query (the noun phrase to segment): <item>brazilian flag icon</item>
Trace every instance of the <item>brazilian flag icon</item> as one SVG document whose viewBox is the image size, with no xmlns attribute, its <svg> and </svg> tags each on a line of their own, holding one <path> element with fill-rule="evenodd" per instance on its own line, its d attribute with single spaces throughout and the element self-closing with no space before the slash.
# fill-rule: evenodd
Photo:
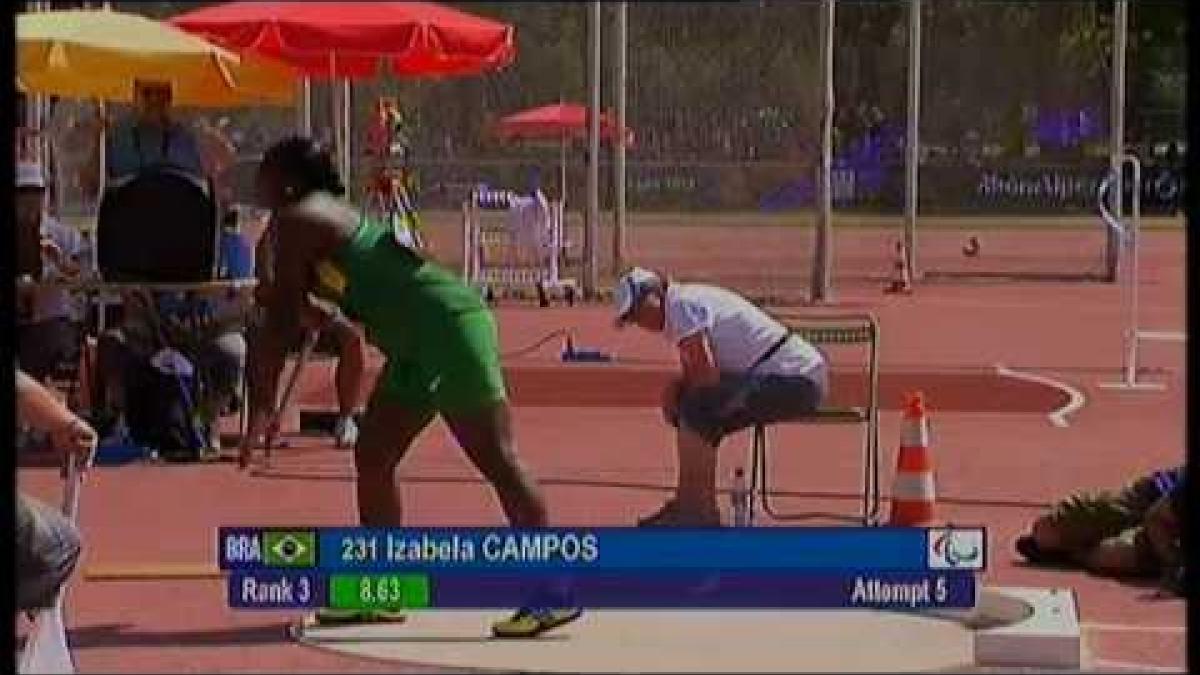
<svg viewBox="0 0 1200 675">
<path fill-rule="evenodd" d="M 264 536 L 264 562 L 267 566 L 280 567 L 316 567 L 316 537 L 314 531 L 265 531 Z"/>
</svg>

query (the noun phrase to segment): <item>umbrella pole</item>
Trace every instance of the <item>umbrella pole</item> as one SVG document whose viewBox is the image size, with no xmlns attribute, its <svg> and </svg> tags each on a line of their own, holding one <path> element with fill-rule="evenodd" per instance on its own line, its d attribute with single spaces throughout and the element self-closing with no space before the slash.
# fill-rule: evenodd
<svg viewBox="0 0 1200 675">
<path fill-rule="evenodd" d="M 342 79 L 341 85 L 342 125 L 342 132 L 343 144 L 341 150 L 342 173 L 347 189 L 347 196 L 353 193 L 351 174 L 351 139 L 352 127 L 351 82 L 348 77 Z"/>
<path fill-rule="evenodd" d="M 312 137 L 312 113 L 311 78 L 305 77 L 300 81 L 301 97 L 297 125 L 298 132 L 305 136 Z"/>
<path fill-rule="evenodd" d="M 560 181 L 559 200 L 565 210 L 567 191 L 567 169 L 566 146 L 566 136 L 560 138 Z"/>
</svg>

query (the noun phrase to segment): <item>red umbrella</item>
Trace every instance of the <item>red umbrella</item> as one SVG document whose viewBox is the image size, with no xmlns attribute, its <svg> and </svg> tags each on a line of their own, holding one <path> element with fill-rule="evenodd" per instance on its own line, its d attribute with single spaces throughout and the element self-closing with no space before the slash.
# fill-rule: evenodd
<svg viewBox="0 0 1200 675">
<path fill-rule="evenodd" d="M 498 121 L 495 130 L 497 135 L 505 140 L 526 139 L 585 139 L 588 133 L 587 116 L 587 107 L 572 103 L 559 103 L 531 109 L 509 115 Z M 610 114 L 602 112 L 600 116 L 600 131 L 602 139 L 611 142 L 616 134 L 616 125 Z M 632 130 L 625 128 L 625 145 L 631 145 L 633 138 Z"/>
<path fill-rule="evenodd" d="M 505 140 L 532 139 L 554 139 L 560 142 L 560 198 L 565 204 L 566 192 L 566 141 L 586 139 L 588 131 L 587 108 L 583 105 L 571 103 L 558 103 L 527 110 L 509 115 L 500 119 L 494 129 L 496 135 Z M 600 116 L 600 134 L 602 139 L 610 142 L 615 139 L 617 126 L 609 113 L 602 112 Z M 624 137 L 625 146 L 633 145 L 633 131 L 626 126 Z"/>
<path fill-rule="evenodd" d="M 515 59 L 515 27 L 433 3 L 411 2 L 231 2 L 186 12 L 170 20 L 173 25 L 200 35 L 234 51 L 261 54 L 289 63 L 311 78 L 370 78 L 377 74 L 381 64 L 386 64 L 396 76 L 441 76 L 466 75 L 504 67 Z M 346 82 L 340 104 L 339 143 L 339 164 L 345 177 L 351 172 L 348 146 L 350 133 L 349 86 Z"/>
<path fill-rule="evenodd" d="M 203 36 L 236 51 L 248 51 L 282 59 L 314 78 L 337 77 L 361 78 L 376 76 L 381 61 L 387 64 L 395 75 L 424 76 L 466 75 L 504 67 L 512 62 L 516 54 L 515 27 L 436 4 L 419 2 L 232 2 L 190 11 L 170 20 L 174 25 Z"/>
</svg>

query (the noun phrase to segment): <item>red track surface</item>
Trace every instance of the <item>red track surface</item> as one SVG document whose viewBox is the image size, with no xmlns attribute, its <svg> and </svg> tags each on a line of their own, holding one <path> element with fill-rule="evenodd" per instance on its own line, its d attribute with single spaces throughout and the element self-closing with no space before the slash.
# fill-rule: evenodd
<svg viewBox="0 0 1200 675">
<path fill-rule="evenodd" d="M 1184 662 L 1184 606 L 1180 600 L 1155 598 L 1153 590 L 1068 572 L 1028 568 L 1015 560 L 1010 543 L 1048 503 L 1078 488 L 1116 486 L 1144 471 L 1182 461 L 1184 400 L 1183 351 L 1180 345 L 1149 344 L 1144 363 L 1170 384 L 1166 393 L 1120 393 L 1094 386 L 1118 378 L 1122 313 L 1116 286 L 1005 283 L 979 286 L 930 285 L 907 297 L 882 296 L 874 287 L 848 290 L 838 299 L 857 310 L 867 306 L 877 313 L 883 329 L 885 487 L 898 434 L 897 392 L 924 388 L 933 409 L 933 447 L 942 519 L 989 526 L 992 546 L 986 582 L 992 585 L 1073 587 L 1077 592 L 1092 654 L 1102 660 L 1182 667 Z M 545 487 L 555 525 L 626 524 L 660 503 L 673 479 L 671 437 L 653 407 L 654 384 L 670 370 L 671 355 L 653 335 L 615 331 L 600 308 L 537 310 L 515 307 L 498 310 L 504 350 L 517 350 L 556 328 L 572 328 L 579 346 L 603 348 L 639 362 L 629 366 L 557 366 L 554 347 L 509 363 L 521 456 Z M 95 470 L 83 495 L 82 524 L 87 544 L 84 563 L 212 561 L 214 529 L 219 525 L 346 524 L 354 522 L 350 456 L 319 439 L 296 438 L 270 471 L 241 475 L 231 465 L 102 467 Z M 82 672 L 347 671 L 428 671 L 420 666 L 368 662 L 296 646 L 284 634 L 291 614 L 231 612 L 220 581 L 118 582 L 75 581 L 68 599 L 71 640 Z M 401 469 L 411 524 L 489 524 L 502 522 L 492 497 L 440 426 L 422 436 Z M 788 426 L 775 432 L 775 470 L 781 488 L 806 496 L 803 504 L 855 510 L 858 460 L 853 430 Z M 1184 325 L 1182 234 L 1150 233 L 1144 239 L 1143 326 L 1173 330 Z M 1063 430 L 1048 423 L 1044 413 L 1062 403 L 1060 393 L 993 376 L 995 363 L 1063 381 L 1081 390 L 1088 401 Z M 57 472 L 29 467 L 20 473 L 22 490 L 57 500 Z M 328 408 L 332 398 L 326 373 L 305 378 L 302 401 Z M 743 434 L 727 440 L 720 475 L 744 461 L 748 439 Z"/>
</svg>

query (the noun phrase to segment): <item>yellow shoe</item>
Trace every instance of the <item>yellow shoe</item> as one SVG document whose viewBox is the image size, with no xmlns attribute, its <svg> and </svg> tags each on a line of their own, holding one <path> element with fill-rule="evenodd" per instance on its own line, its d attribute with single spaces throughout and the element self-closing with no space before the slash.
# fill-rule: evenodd
<svg viewBox="0 0 1200 675">
<path fill-rule="evenodd" d="M 407 615 L 403 612 L 388 610 L 362 610 L 321 608 L 313 616 L 313 623 L 318 626 L 328 627 L 361 624 L 390 623 L 402 623 L 407 619 Z"/>
<path fill-rule="evenodd" d="M 497 638 L 533 638 L 554 629 L 572 622 L 579 618 L 583 612 L 582 608 L 552 609 L 540 609 L 536 610 L 525 608 L 519 610 L 511 617 L 505 620 L 494 623 L 492 627 L 493 636 Z"/>
</svg>

